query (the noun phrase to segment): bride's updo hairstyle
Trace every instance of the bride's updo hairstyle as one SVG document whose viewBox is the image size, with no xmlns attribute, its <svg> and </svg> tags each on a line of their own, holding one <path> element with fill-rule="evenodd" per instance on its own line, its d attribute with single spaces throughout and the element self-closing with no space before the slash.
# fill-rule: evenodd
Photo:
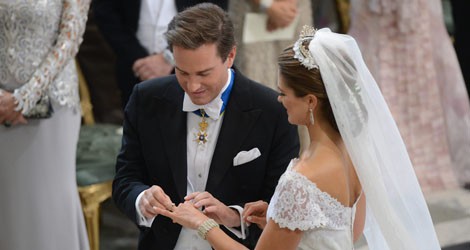
<svg viewBox="0 0 470 250">
<path fill-rule="evenodd" d="M 327 120 L 334 129 L 339 132 L 333 113 L 319 69 L 315 68 L 308 69 L 300 63 L 298 59 L 294 58 L 294 54 L 293 45 L 290 45 L 282 51 L 278 57 L 279 73 L 283 78 L 286 85 L 293 90 L 294 94 L 298 97 L 303 97 L 309 94 L 312 94 L 318 98 L 319 104 L 318 108 L 320 112 Z M 302 46 L 308 50 L 308 45 L 311 40 L 307 40 L 302 43 Z"/>
</svg>

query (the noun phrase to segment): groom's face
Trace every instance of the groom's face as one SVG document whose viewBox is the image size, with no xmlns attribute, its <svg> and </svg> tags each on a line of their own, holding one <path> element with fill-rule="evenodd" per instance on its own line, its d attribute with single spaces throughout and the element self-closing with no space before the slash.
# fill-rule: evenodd
<svg viewBox="0 0 470 250">
<path fill-rule="evenodd" d="M 196 49 L 187 49 L 173 45 L 173 53 L 175 61 L 175 73 L 180 85 L 188 95 L 194 104 L 203 105 L 208 103 L 218 96 L 218 95 L 228 80 L 228 73 L 227 69 L 232 67 L 236 52 L 236 48 L 234 47 L 224 62 L 218 53 L 216 44 L 205 44 Z"/>
</svg>

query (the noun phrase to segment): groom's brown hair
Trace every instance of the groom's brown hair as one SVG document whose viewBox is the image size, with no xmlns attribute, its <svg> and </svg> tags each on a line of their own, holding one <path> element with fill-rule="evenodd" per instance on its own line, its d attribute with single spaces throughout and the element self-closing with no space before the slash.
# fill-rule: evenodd
<svg viewBox="0 0 470 250">
<path fill-rule="evenodd" d="M 171 50 L 175 46 L 181 47 L 187 49 L 196 49 L 205 44 L 216 44 L 217 46 L 218 55 L 225 61 L 229 53 L 236 44 L 234 34 L 234 27 L 232 22 L 227 13 L 217 5 L 209 3 L 201 3 L 187 9 L 177 14 L 168 25 L 168 30 L 165 35 Z"/>
</svg>

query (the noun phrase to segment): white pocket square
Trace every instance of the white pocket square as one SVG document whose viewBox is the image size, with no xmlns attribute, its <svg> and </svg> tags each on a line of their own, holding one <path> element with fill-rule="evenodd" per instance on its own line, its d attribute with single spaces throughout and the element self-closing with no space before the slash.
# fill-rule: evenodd
<svg viewBox="0 0 470 250">
<path fill-rule="evenodd" d="M 234 158 L 233 161 L 233 165 L 236 166 L 241 165 L 245 163 L 249 162 L 259 157 L 261 154 L 258 148 L 254 148 L 248 151 L 242 151 L 237 154 Z"/>
</svg>

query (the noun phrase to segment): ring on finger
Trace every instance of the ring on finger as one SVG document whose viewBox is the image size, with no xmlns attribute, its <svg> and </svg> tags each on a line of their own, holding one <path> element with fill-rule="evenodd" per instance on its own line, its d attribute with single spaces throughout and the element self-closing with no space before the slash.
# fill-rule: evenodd
<svg viewBox="0 0 470 250">
<path fill-rule="evenodd" d="M 176 207 L 175 203 L 172 203 L 170 207 L 171 208 L 167 208 L 168 211 L 173 212 L 174 211 L 174 207 L 175 209 Z"/>
</svg>

